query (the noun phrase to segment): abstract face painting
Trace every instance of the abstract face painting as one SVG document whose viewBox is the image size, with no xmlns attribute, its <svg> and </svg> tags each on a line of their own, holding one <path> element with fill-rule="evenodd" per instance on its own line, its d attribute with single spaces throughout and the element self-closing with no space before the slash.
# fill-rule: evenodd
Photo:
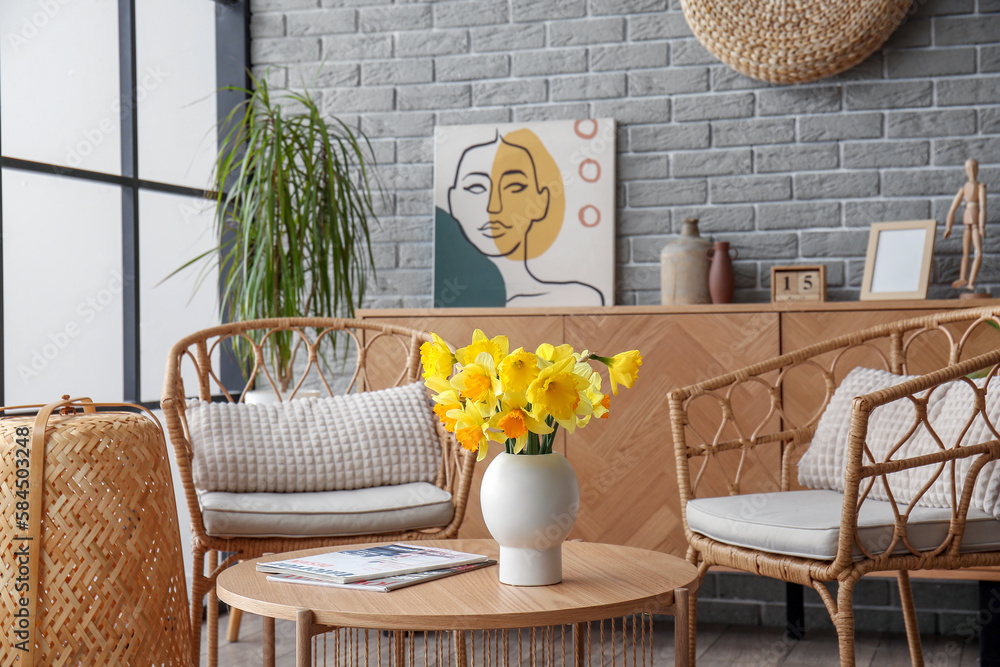
<svg viewBox="0 0 1000 667">
<path fill-rule="evenodd" d="M 435 307 L 480 306 L 609 306 L 613 301 L 614 245 L 614 123 L 610 119 L 501 125 L 439 127 L 436 136 L 435 183 Z"/>
</svg>

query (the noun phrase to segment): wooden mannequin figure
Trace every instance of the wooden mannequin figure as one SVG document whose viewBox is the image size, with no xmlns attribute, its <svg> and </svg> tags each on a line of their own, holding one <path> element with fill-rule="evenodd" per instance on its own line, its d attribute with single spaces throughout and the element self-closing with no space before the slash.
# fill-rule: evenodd
<svg viewBox="0 0 1000 667">
<path fill-rule="evenodd" d="M 977 181 L 978 163 L 975 159 L 969 159 L 964 165 L 969 180 L 958 192 L 947 215 L 944 238 L 949 238 L 957 210 L 964 198 L 965 206 L 963 218 L 964 228 L 962 241 L 963 249 L 959 278 L 951 284 L 956 289 L 964 287 L 972 291 L 982 261 L 983 243 L 985 236 L 986 212 L 986 190 L 985 185 Z M 974 247 L 975 255 L 970 272 L 969 267 L 970 245 Z"/>
</svg>

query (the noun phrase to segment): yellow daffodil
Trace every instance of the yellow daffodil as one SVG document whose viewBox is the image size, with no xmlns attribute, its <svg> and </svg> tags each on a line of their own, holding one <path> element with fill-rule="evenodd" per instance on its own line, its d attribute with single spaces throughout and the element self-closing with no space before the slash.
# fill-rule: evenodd
<svg viewBox="0 0 1000 667">
<path fill-rule="evenodd" d="M 539 374 L 538 359 L 536 355 L 519 348 L 512 353 L 503 358 L 499 364 L 498 368 L 500 380 L 505 392 L 524 393 Z"/>
<path fill-rule="evenodd" d="M 601 357 L 595 355 L 591 357 L 604 363 L 608 366 L 613 395 L 618 395 L 618 383 L 630 389 L 637 377 L 638 369 L 644 360 L 637 349 L 620 353 L 611 358 Z"/>
<path fill-rule="evenodd" d="M 529 410 L 526 395 L 517 393 L 506 393 L 504 401 L 501 405 L 501 411 L 492 417 L 490 421 L 490 426 L 500 430 L 504 438 L 515 440 L 514 453 L 519 453 L 525 446 L 529 432 L 540 434 L 547 434 L 553 431 L 553 427 L 540 420 Z"/>
<path fill-rule="evenodd" d="M 502 392 L 501 380 L 497 377 L 493 359 L 488 352 L 482 352 L 473 363 L 465 364 L 462 370 L 453 378 L 452 383 L 460 392 L 463 397 L 484 405 L 486 414 L 492 413 L 496 403 L 496 399 Z"/>
<path fill-rule="evenodd" d="M 474 362 L 482 352 L 488 353 L 492 358 L 494 364 L 498 364 L 509 352 L 509 343 L 507 337 L 502 335 L 489 339 L 481 330 L 476 329 L 473 334 L 472 343 L 466 347 L 458 349 L 455 354 L 458 363 L 464 366 Z"/>
<path fill-rule="evenodd" d="M 447 431 L 454 433 L 457 425 L 456 420 L 448 416 L 448 413 L 455 410 L 461 410 L 461 403 L 439 403 L 434 406 L 433 410 Z"/>
<path fill-rule="evenodd" d="M 431 377 L 425 381 L 426 386 L 436 393 L 431 397 L 435 404 L 433 410 L 438 416 L 447 431 L 454 432 L 456 424 L 454 419 L 447 416 L 449 411 L 462 409 L 462 403 L 458 391 L 444 378 Z"/>
<path fill-rule="evenodd" d="M 595 393 L 592 388 L 596 385 L 599 392 L 601 379 L 599 374 L 585 364 L 578 363 L 574 369 L 574 375 L 583 378 L 585 382 L 584 387 L 579 394 L 580 400 L 572 415 L 566 419 L 557 419 L 557 423 L 564 428 L 571 434 L 578 428 L 586 426 L 595 413 L 595 409 L 599 409 L 599 402 L 603 394 Z M 595 407 L 595 399 L 598 403 Z M 585 373 L 584 369 L 590 372 Z"/>
<path fill-rule="evenodd" d="M 424 384 L 428 388 L 435 394 L 439 394 L 451 391 L 455 391 L 455 388 L 447 377 L 433 376 L 425 379 Z"/>
<path fill-rule="evenodd" d="M 573 348 L 568 344 L 564 344 L 556 346 L 546 343 L 542 343 L 536 350 L 536 356 L 540 359 L 550 363 L 539 365 L 543 367 L 552 363 L 558 362 L 573 356 Z"/>
<path fill-rule="evenodd" d="M 469 403 L 465 408 L 452 410 L 447 413 L 447 417 L 454 420 L 456 425 L 455 434 L 456 438 L 462 447 L 470 451 L 478 451 L 477 460 L 482 460 L 486 455 L 488 447 L 488 429 L 489 425 L 475 405 Z"/>
<path fill-rule="evenodd" d="M 446 342 L 437 335 L 432 333 L 433 341 L 424 342 L 420 347 L 423 370 L 423 376 L 426 380 L 433 377 L 441 377 L 446 378 L 450 375 L 454 362 L 454 357 Z"/>
<path fill-rule="evenodd" d="M 582 378 L 588 383 L 590 382 L 592 376 L 595 371 L 590 365 L 590 364 L 584 361 L 578 361 L 573 367 L 572 372 Z"/>
<path fill-rule="evenodd" d="M 528 388 L 527 397 L 540 419 L 550 414 L 558 420 L 567 420 L 571 418 L 580 400 L 580 391 L 587 386 L 587 381 L 572 372 L 576 360 L 569 356 L 540 371 L 538 376 Z"/>
<path fill-rule="evenodd" d="M 600 419 L 607 418 L 610 402 L 610 396 L 601 393 L 602 377 L 595 371 L 591 375 L 588 387 L 584 392 L 588 399 L 592 407 L 592 415 Z"/>
<path fill-rule="evenodd" d="M 610 396 L 602 391 L 602 376 L 593 369 L 590 362 L 596 360 L 608 365 L 612 393 L 617 395 L 619 386 L 632 387 L 643 359 L 636 349 L 609 357 L 592 356 L 586 349 L 577 353 L 571 345 L 542 344 L 532 353 L 519 347 L 509 354 L 509 340 L 504 336 L 489 338 L 477 328 L 470 344 L 453 353 L 445 341 L 435 334 L 421 346 L 421 360 L 425 385 L 431 390 L 435 414 L 465 449 L 478 452 L 477 460 L 485 459 L 490 441 L 503 443 L 509 454 L 551 454 L 556 431 L 560 426 L 571 433 L 589 424 L 592 419 L 607 419 L 610 406 Z"/>
</svg>

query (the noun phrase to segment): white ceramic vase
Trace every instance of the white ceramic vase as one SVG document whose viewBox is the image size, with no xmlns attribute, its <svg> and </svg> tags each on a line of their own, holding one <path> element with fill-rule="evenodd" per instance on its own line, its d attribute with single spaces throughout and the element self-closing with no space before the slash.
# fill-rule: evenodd
<svg viewBox="0 0 1000 667">
<path fill-rule="evenodd" d="M 487 528 L 500 547 L 499 562 L 499 579 L 502 583 L 519 586 L 532 586 L 556 584 L 562 580 L 561 546 L 573 527 L 579 508 L 579 486 L 575 472 L 565 457 L 558 453 L 538 455 L 515 455 L 501 452 L 488 466 L 481 485 L 481 506 Z"/>
</svg>

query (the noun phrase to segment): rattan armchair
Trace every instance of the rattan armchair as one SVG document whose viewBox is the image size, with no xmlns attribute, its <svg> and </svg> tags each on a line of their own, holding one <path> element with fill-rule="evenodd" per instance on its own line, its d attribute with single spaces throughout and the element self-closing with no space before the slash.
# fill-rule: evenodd
<svg viewBox="0 0 1000 667">
<path fill-rule="evenodd" d="M 262 342 L 289 331 L 296 351 L 296 376 L 290 386 L 289 400 L 308 386 L 320 388 L 322 396 L 361 392 L 408 384 L 420 379 L 420 345 L 431 338 L 427 333 L 403 327 L 347 319 L 293 318 L 240 322 L 210 328 L 189 335 L 174 345 L 169 354 L 161 403 L 170 439 L 174 448 L 190 515 L 193 550 L 193 569 L 191 585 L 191 613 L 194 665 L 199 663 L 200 637 L 204 600 L 207 593 L 209 666 L 217 665 L 218 629 L 218 606 L 214 584 L 220 572 L 233 563 L 265 554 L 314 547 L 365 542 L 455 538 L 463 519 L 475 460 L 437 422 L 435 426 L 441 449 L 440 465 L 435 486 L 450 496 L 453 512 L 444 525 L 427 528 L 398 528 L 390 532 L 312 535 L 300 537 L 237 536 L 206 527 L 202 496 L 195 484 L 192 472 L 195 447 L 186 417 L 188 398 L 241 403 L 253 385 L 275 386 L 278 377 Z M 235 344 L 249 346 L 256 361 L 239 387 L 228 387 L 220 380 L 219 361 Z M 330 340 L 337 338 L 336 354 L 331 355 Z M 229 553 L 220 564 L 219 553 Z"/>
<path fill-rule="evenodd" d="M 998 380 L 994 382 L 1000 360 L 1000 307 L 954 311 L 882 325 L 814 345 L 668 393 L 683 522 L 689 545 L 687 559 L 699 565 L 701 574 L 718 565 L 815 588 L 837 628 L 841 665 L 855 665 L 853 593 L 859 578 L 872 572 L 896 572 L 912 663 L 924 664 L 909 581 L 909 571 L 1000 566 L 1000 520 L 971 506 L 974 487 L 984 465 L 1000 457 L 1000 424 L 994 423 Z M 806 490 L 797 484 L 796 469 L 839 382 L 855 367 L 877 368 L 912 378 L 853 399 L 849 409 L 849 425 L 842 490 Z M 916 433 L 943 433 L 940 413 L 929 416 L 926 405 L 936 387 L 955 381 L 970 395 L 959 420 L 986 420 L 979 431 L 989 433 L 973 442 L 961 435 L 951 442 L 938 441 L 934 452 L 906 457 L 905 445 Z M 912 415 L 908 432 L 883 455 L 873 440 L 876 421 L 870 417 L 894 402 L 903 402 Z M 790 535 L 807 545 L 818 533 L 803 532 L 815 528 L 825 502 L 829 539 L 826 554 L 802 554 L 787 546 Z M 928 484 L 909 499 L 893 497 L 896 476 L 919 472 Z M 942 480 L 951 493 L 949 507 L 925 508 L 928 488 Z M 916 518 L 929 512 L 937 517 L 928 523 Z M 974 390 L 970 377 L 985 376 Z"/>
</svg>

